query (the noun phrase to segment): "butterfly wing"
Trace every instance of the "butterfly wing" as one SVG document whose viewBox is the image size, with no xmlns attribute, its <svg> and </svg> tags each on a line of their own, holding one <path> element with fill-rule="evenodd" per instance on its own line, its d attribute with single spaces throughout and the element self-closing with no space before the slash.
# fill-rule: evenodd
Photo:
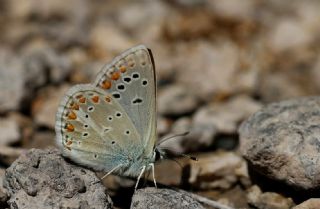
<svg viewBox="0 0 320 209">
<path fill-rule="evenodd" d="M 109 64 L 103 67 L 103 68 L 98 75 L 94 84 L 96 86 L 112 95 L 119 103 L 131 120 L 141 137 L 143 146 L 140 148 L 144 150 L 144 156 L 149 157 L 153 154 L 153 150 L 156 139 L 156 83 L 154 63 L 151 51 L 144 46 L 140 45 L 126 51 L 116 58 Z"/>
<path fill-rule="evenodd" d="M 126 112 L 118 102 L 112 96 L 89 84 L 85 85 L 77 85 L 73 87 L 67 92 L 58 109 L 56 125 L 57 142 L 62 148 L 64 155 L 81 164 L 99 170 L 109 171 L 119 165 L 129 165 L 129 160 L 133 158 L 132 153 L 128 150 L 134 150 L 141 145 L 140 136 Z"/>
</svg>

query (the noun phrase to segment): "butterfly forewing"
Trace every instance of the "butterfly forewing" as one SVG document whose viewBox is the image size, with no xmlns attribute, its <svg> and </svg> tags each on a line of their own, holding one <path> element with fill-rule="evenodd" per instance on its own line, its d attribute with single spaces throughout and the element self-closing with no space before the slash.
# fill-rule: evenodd
<svg viewBox="0 0 320 209">
<path fill-rule="evenodd" d="M 142 145 L 141 147 L 148 158 L 152 153 L 156 138 L 156 89 L 155 72 L 152 54 L 145 46 L 141 45 L 130 49 L 114 59 L 111 63 L 105 66 L 98 75 L 94 85 L 102 89 L 112 95 L 116 99 L 127 114 L 141 137 Z"/>
<path fill-rule="evenodd" d="M 133 158 L 132 154 L 129 150 L 135 150 L 141 144 L 140 135 L 124 109 L 113 96 L 93 86 L 89 85 L 79 85 L 75 86 L 69 90 L 60 105 L 57 114 L 56 130 L 58 143 L 63 147 L 64 154 L 75 161 L 98 170 L 104 170 L 108 171 L 118 165 L 127 163 L 128 159 Z"/>
</svg>

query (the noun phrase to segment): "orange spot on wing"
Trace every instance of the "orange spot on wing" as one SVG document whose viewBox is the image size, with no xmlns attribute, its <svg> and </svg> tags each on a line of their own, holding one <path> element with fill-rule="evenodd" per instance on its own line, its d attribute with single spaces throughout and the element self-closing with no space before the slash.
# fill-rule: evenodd
<svg viewBox="0 0 320 209">
<path fill-rule="evenodd" d="M 68 123 L 67 125 L 66 123 L 65 129 L 69 132 L 73 132 L 74 130 L 74 126 L 72 124 Z"/>
<path fill-rule="evenodd" d="M 94 96 L 91 98 L 94 103 L 98 103 L 99 101 L 99 96 L 95 95 L 97 96 Z"/>
<path fill-rule="evenodd" d="M 105 101 L 109 103 L 110 101 L 111 103 L 111 98 L 108 96 L 106 96 L 105 99 Z"/>
<path fill-rule="evenodd" d="M 134 63 L 131 59 L 131 61 L 129 61 L 128 65 L 131 67 L 135 66 L 134 65 Z"/>
<path fill-rule="evenodd" d="M 112 85 L 111 82 L 112 81 L 105 80 L 104 82 L 103 80 L 101 87 L 104 89 L 110 89 Z"/>
<path fill-rule="evenodd" d="M 72 111 L 71 110 L 68 114 L 68 119 L 73 120 L 75 120 L 77 117 L 77 115 Z"/>
<path fill-rule="evenodd" d="M 74 110 L 79 110 L 79 105 L 75 103 L 69 107 Z"/>
<path fill-rule="evenodd" d="M 118 69 L 122 72 L 120 73 L 125 73 L 127 69 L 126 68 L 125 66 L 122 66 Z"/>
<path fill-rule="evenodd" d="M 81 94 L 79 95 L 77 95 L 76 98 L 79 99 L 83 97 L 83 95 Z"/>
<path fill-rule="evenodd" d="M 85 97 L 81 97 L 79 100 L 80 103 L 85 103 L 86 99 Z"/>
<path fill-rule="evenodd" d="M 114 72 L 113 74 L 112 72 L 111 79 L 114 80 L 118 80 L 120 77 L 120 73 L 118 72 Z"/>
<path fill-rule="evenodd" d="M 72 144 L 72 141 L 67 141 L 66 145 L 68 146 Z"/>
</svg>

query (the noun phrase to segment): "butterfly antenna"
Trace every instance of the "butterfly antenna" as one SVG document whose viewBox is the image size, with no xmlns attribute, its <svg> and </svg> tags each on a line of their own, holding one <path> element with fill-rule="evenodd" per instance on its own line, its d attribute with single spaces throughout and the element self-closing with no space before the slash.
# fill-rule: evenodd
<svg viewBox="0 0 320 209">
<path fill-rule="evenodd" d="M 198 161 L 198 158 L 194 156 L 192 156 L 185 154 L 180 154 L 178 155 L 191 159 L 189 160 Z"/>
<path fill-rule="evenodd" d="M 167 159 L 176 163 L 182 168 L 183 168 L 182 164 L 177 160 L 171 158 L 167 158 Z"/>
<path fill-rule="evenodd" d="M 166 138 L 161 139 L 157 144 L 158 145 L 159 145 L 168 140 L 176 137 L 179 137 L 188 135 L 190 132 L 188 131 L 180 134 L 178 134 L 171 136 L 170 136 Z"/>
<path fill-rule="evenodd" d="M 196 156 L 191 156 L 186 154 L 180 153 L 178 153 L 168 148 L 161 148 L 162 150 L 166 150 L 170 152 L 175 154 L 175 155 L 184 157 L 194 161 L 198 161 L 198 158 L 194 157 Z M 166 157 L 167 159 L 171 159 L 172 158 Z"/>
</svg>

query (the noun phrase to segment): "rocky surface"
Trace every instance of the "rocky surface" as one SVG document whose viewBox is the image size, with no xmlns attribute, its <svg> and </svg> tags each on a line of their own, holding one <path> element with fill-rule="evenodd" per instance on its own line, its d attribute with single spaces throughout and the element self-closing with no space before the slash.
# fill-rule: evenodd
<svg viewBox="0 0 320 209">
<path fill-rule="evenodd" d="M 249 179 L 246 162 L 240 157 L 231 152 L 220 152 L 213 154 L 209 154 L 201 156 L 198 156 L 198 161 L 191 162 L 189 167 L 190 171 L 189 170 L 190 175 L 188 181 L 194 188 L 199 188 L 203 190 L 212 188 L 219 189 L 230 189 L 240 178 Z"/>
<path fill-rule="evenodd" d="M 254 169 L 270 178 L 278 180 L 299 189 L 316 189 L 320 187 L 320 180 L 318 175 L 320 171 L 319 166 L 320 154 L 319 156 L 320 112 L 320 97 L 311 97 L 307 98 L 294 99 L 277 103 L 270 104 L 253 115 L 242 124 L 239 130 L 240 136 L 240 148 L 243 155 Z"/>
<path fill-rule="evenodd" d="M 32 106 L 32 113 L 34 116 L 34 121 L 40 125 L 49 127 L 53 129 L 55 125 L 56 119 L 56 111 L 58 108 L 61 98 L 64 96 L 65 92 L 71 87 L 68 85 L 63 85 L 58 88 L 54 87 L 50 87 L 44 88 L 42 89 L 34 100 L 34 102 Z"/>
<path fill-rule="evenodd" d="M 3 49 L 0 52 L 0 88 L 2 89 L 0 92 L 0 97 L 2 98 L 0 104 L 0 112 L 3 112 L 13 110 L 17 110 L 20 108 L 20 104 L 28 92 L 28 89 L 24 88 L 25 80 L 23 73 L 23 64 L 24 64 L 22 59 L 15 56 L 13 56 L 13 52 L 9 50 Z"/>
<path fill-rule="evenodd" d="M 186 91 L 184 86 L 175 85 L 171 85 L 170 87 L 164 88 L 160 91 L 159 90 L 158 99 L 158 110 L 160 114 L 165 115 L 176 115 L 174 116 L 187 114 L 194 111 L 198 105 L 199 102 L 196 96 L 190 92 Z"/>
<path fill-rule="evenodd" d="M 142 209 L 146 208 L 163 209 L 174 209 L 178 208 L 185 209 L 200 209 L 204 208 L 201 204 L 189 196 L 184 193 L 180 193 L 176 191 L 168 189 L 167 189 L 166 189 L 144 188 L 146 189 L 140 189 L 136 191 L 132 199 L 131 208 L 132 209 Z"/>
<path fill-rule="evenodd" d="M 4 169 L 0 169 L 0 207 L 3 208 L 4 208 L 7 203 L 8 197 L 7 191 L 6 190 L 3 186 L 3 182 L 5 174 L 5 170 Z"/>
<path fill-rule="evenodd" d="M 92 171 L 67 163 L 57 150 L 42 150 L 32 149 L 26 153 L 20 156 L 6 171 L 4 182 L 4 186 L 7 190 L 10 196 L 8 203 L 11 208 L 85 208 L 112 208 L 112 202 L 106 193 L 106 189 L 100 182 L 100 181 Z"/>
<path fill-rule="evenodd" d="M 21 135 L 19 125 L 14 119 L 6 117 L 7 118 L 0 118 L 0 134 L 1 132 L 0 139 L 0 145 L 8 145 L 13 144 L 19 141 L 21 137 Z"/>
<path fill-rule="evenodd" d="M 267 192 L 263 193 L 258 186 L 255 185 L 250 188 L 249 188 L 247 196 L 248 202 L 251 205 L 259 209 L 291 209 L 294 204 L 293 200 L 291 198 L 287 198 L 279 194 L 271 192 Z"/>
<path fill-rule="evenodd" d="M 272 193 L 273 197 L 292 198 L 298 204 L 318 196 L 318 177 L 317 128 L 319 124 L 317 118 L 308 116 L 318 112 L 307 102 L 303 111 L 291 107 L 282 113 L 277 112 L 282 107 L 259 111 L 262 106 L 287 99 L 320 94 L 320 27 L 320 0 L 287 0 L 277 1 L 241 0 L 178 0 L 140 1 L 120 0 L 101 1 L 79 0 L 64 1 L 48 0 L 44 1 L 32 0 L 2 0 L 0 6 L 0 114 L 0 171 L 8 168 L 21 154 L 25 156 L 27 150 L 33 148 L 45 149 L 56 145 L 54 129 L 56 108 L 64 92 L 72 85 L 91 82 L 103 66 L 122 51 L 139 44 L 144 44 L 152 50 L 156 67 L 157 83 L 158 123 L 157 130 L 160 138 L 188 132 L 186 136 L 170 139 L 160 145 L 176 152 L 199 156 L 203 161 L 193 162 L 181 157 L 157 162 L 156 177 L 160 184 L 182 188 L 236 208 L 250 209 L 264 206 L 263 199 L 248 202 L 247 196 L 253 183 L 259 185 L 262 194 Z M 135 180 L 116 176 L 109 176 L 104 182 L 116 208 L 130 208 Z M 240 123 L 256 111 L 263 113 L 261 122 L 252 121 L 249 131 L 237 132 Z M 239 133 L 241 147 L 251 148 L 250 152 L 244 153 L 249 163 L 247 168 L 239 150 Z M 8 203 L 2 203 L 0 208 L 8 207 Z"/>
<path fill-rule="evenodd" d="M 320 199 L 318 198 L 312 198 L 292 208 L 293 209 L 318 209 L 320 204 Z"/>
</svg>

